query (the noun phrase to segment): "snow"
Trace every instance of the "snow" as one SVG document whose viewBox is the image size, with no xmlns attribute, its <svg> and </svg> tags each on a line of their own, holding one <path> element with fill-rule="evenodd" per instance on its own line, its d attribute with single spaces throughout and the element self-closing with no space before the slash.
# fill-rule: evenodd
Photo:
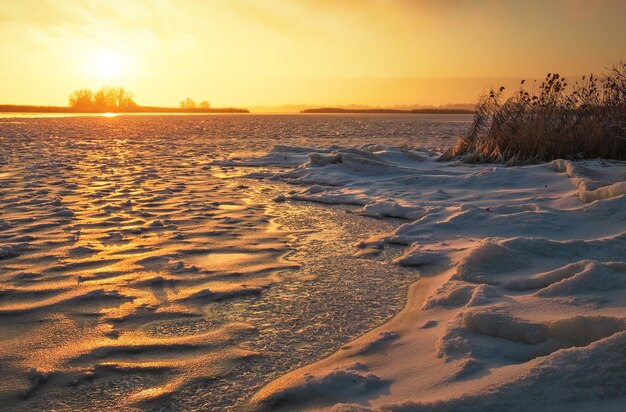
<svg viewBox="0 0 626 412">
<path fill-rule="evenodd" d="M 329 184 L 343 190 L 346 169 L 376 178 L 373 167 L 395 174 L 395 158 L 420 160 L 409 152 L 377 154 L 384 146 L 318 148 L 320 143 L 382 142 L 440 144 L 465 129 L 472 116 L 331 116 L 285 115 L 143 116 L 83 117 L 27 119 L 23 122 L 0 122 L 0 368 L 3 380 L 0 393 L 5 410 L 126 410 L 149 409 L 202 410 L 241 410 L 257 388 L 285 372 L 325 356 L 399 311 L 415 272 L 411 268 L 388 263 L 383 257 L 363 259 L 354 255 L 354 242 L 397 227 L 397 221 L 376 220 L 337 208 L 291 201 L 295 197 L 327 196 Z M 362 368 L 349 369 L 353 362 L 330 379 L 312 378 L 306 391 L 328 392 L 327 388 L 339 385 L 338 402 L 356 379 L 363 382 L 362 390 L 352 392 L 355 396 L 372 391 L 383 380 Z M 293 193 L 275 181 L 260 182 L 244 177 L 249 172 L 262 176 L 280 171 L 287 172 L 306 164 L 326 174 L 326 184 L 300 186 Z M 391 327 L 365 353 L 378 353 L 393 347 L 400 338 Z M 351 192 L 340 191 L 330 202 L 369 203 L 369 195 L 357 188 Z M 279 145 L 267 153 L 272 144 L 294 142 L 298 147 Z M 302 180 L 320 181 L 320 175 L 302 176 Z"/>
<path fill-rule="evenodd" d="M 467 126 L 432 117 L 427 126 L 420 118 L 339 117 L 330 123 L 325 116 L 265 118 L 249 116 L 234 119 L 228 116 L 202 117 L 45 120 L 3 127 L 0 216 L 0 308 L 4 381 L 0 396 L 12 409 L 241 409 L 257 388 L 250 406 L 300 410 L 320 408 L 341 411 L 626 410 L 626 378 L 626 164 L 604 160 L 566 161 L 512 167 L 440 161 L 442 150 L 426 146 L 443 144 Z"/>
<path fill-rule="evenodd" d="M 319 379 L 309 374 L 304 377 L 304 384 L 298 387 L 288 388 L 283 391 L 277 392 L 271 397 L 267 399 L 267 405 L 273 407 L 292 408 L 304 401 L 307 401 L 315 403 L 317 399 L 330 397 L 339 400 L 358 395 L 362 393 L 367 393 L 379 390 L 388 384 L 373 373 L 367 373 L 367 368 L 362 365 L 357 363 L 346 368 L 334 370 Z"/>
<path fill-rule="evenodd" d="M 265 407 L 282 398 L 301 409 L 322 407 L 340 411 L 384 410 L 388 411 L 517 410 L 577 407 L 601 408 L 604 402 L 626 408 L 626 359 L 623 355 L 626 345 L 626 163 L 600 160 L 572 161 L 558 160 L 543 164 L 510 167 L 502 165 L 469 165 L 454 161 L 438 161 L 441 152 L 367 144 L 353 147 L 297 148 L 279 147 L 284 160 L 278 169 L 251 176 L 290 183 L 297 189 L 283 195 L 282 201 L 304 200 L 328 204 L 358 205 L 357 213 L 378 218 L 391 217 L 407 221 L 390 233 L 380 233 L 368 239 L 356 239 L 363 260 L 391 245 L 405 245 L 404 253 L 392 263 L 416 267 L 423 275 L 409 291 L 408 304 L 396 317 L 327 358 L 287 374 L 261 389 L 251 404 Z M 369 376 L 388 383 L 388 390 L 366 387 L 364 375 L 354 376 L 353 363 L 358 362 Z M 271 166 L 277 160 L 272 151 L 266 156 L 230 164 Z"/>
</svg>

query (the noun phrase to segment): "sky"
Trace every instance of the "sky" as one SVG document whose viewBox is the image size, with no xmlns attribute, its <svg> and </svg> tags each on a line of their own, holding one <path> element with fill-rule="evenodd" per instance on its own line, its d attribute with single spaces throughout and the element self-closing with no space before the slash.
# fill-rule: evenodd
<svg viewBox="0 0 626 412">
<path fill-rule="evenodd" d="M 0 103 L 66 105 L 69 93 L 80 88 L 97 89 L 104 85 L 119 85 L 134 93 L 136 102 L 143 105 L 177 106 L 181 99 L 207 100 L 214 106 L 267 106 L 289 104 L 328 105 L 354 104 L 378 106 L 421 104 L 472 103 L 485 88 L 518 82 L 522 78 L 540 78 L 548 72 L 576 75 L 599 71 L 626 58 L 626 0 L 431 0 L 232 0 L 94 1 L 0 0 Z"/>
</svg>

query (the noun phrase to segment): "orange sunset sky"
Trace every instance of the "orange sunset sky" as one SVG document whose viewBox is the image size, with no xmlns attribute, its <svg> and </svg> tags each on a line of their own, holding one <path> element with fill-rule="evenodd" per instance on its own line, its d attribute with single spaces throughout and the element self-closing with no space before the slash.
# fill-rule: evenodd
<svg viewBox="0 0 626 412">
<path fill-rule="evenodd" d="M 552 70 L 568 75 L 595 72 L 626 57 L 626 1 L 599 0 L 507 1 L 335 0 L 93 1 L 82 0 L 66 1 L 0 0 L 0 103 L 66 105 L 68 93 L 80 87 L 98 88 L 106 84 L 120 85 L 134 93 L 137 104 L 176 106 L 181 99 L 209 100 L 213 106 L 243 106 L 295 104 L 328 105 L 355 104 L 376 105 L 469 103 L 488 85 L 513 84 L 521 78 L 541 77 Z"/>
</svg>

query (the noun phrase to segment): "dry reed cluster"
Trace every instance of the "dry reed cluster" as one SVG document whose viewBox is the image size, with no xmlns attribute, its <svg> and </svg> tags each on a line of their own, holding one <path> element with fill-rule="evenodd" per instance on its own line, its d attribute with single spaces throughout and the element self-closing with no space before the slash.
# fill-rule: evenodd
<svg viewBox="0 0 626 412">
<path fill-rule="evenodd" d="M 440 159 L 447 160 L 458 157 L 467 162 L 505 162 L 512 165 L 545 161 L 560 158 L 569 159 L 592 158 L 626 159 L 626 62 L 620 62 L 599 78 L 592 75 L 569 87 L 565 79 L 558 74 L 549 74 L 539 87 L 537 93 L 529 93 L 521 82 L 519 90 L 507 99 L 503 98 L 504 88 L 489 91 L 479 98 L 473 123 L 467 135 L 459 138 L 455 146 L 448 149 Z"/>
</svg>

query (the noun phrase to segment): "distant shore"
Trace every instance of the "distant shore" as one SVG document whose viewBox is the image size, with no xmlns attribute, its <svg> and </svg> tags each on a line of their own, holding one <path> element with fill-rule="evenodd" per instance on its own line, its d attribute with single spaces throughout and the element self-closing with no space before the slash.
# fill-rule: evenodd
<svg viewBox="0 0 626 412">
<path fill-rule="evenodd" d="M 92 111 L 76 110 L 75 108 L 62 106 L 44 106 L 22 105 L 0 105 L 0 112 L 31 113 L 74 113 L 78 114 L 83 113 L 105 113 L 109 112 L 118 113 L 249 113 L 249 109 L 235 108 L 182 108 L 168 107 L 146 106 L 138 106 L 131 109 L 103 111 Z"/>
<path fill-rule="evenodd" d="M 329 114 L 348 113 L 364 113 L 397 114 L 473 114 L 474 110 L 462 109 L 428 108 L 407 110 L 397 109 L 355 109 L 333 108 L 315 108 L 311 109 L 304 109 L 299 113 L 325 113 Z"/>
</svg>

